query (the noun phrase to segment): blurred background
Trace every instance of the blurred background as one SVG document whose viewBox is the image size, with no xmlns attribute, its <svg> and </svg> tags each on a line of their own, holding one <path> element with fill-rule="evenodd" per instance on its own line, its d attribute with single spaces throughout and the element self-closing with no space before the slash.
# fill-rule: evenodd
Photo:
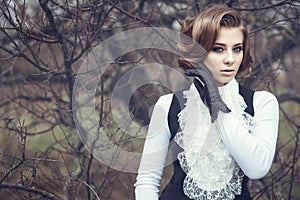
<svg viewBox="0 0 300 200">
<path fill-rule="evenodd" d="M 73 86 L 79 68 L 87 54 L 95 47 L 109 37 L 130 29 L 144 27 L 161 27 L 179 31 L 183 20 L 194 15 L 211 3 L 225 3 L 229 6 L 238 10 L 247 24 L 250 31 L 253 54 L 255 61 L 251 76 L 239 79 L 240 83 L 253 89 L 270 91 L 276 95 L 280 104 L 280 123 L 277 150 L 271 170 L 265 178 L 258 180 L 250 180 L 249 187 L 253 199 L 300 199 L 300 132 L 300 62 L 299 17 L 300 0 L 215 0 L 211 1 L 201 0 L 155 0 L 151 1 L 141 0 L 38 0 L 34 1 L 24 0 L 1 0 L 0 9 L 0 165 L 0 199 L 69 199 L 134 200 L 134 191 L 135 173 L 128 173 L 116 170 L 98 161 L 93 154 L 93 150 L 86 149 L 75 127 L 72 106 Z M 95 98 L 95 107 L 98 117 L 94 122 L 99 131 L 105 128 L 105 133 L 114 144 L 130 152 L 141 152 L 144 140 L 135 136 L 118 130 L 111 112 L 110 101 L 116 82 L 127 72 L 138 64 L 149 63 L 157 63 L 170 66 L 179 72 L 176 55 L 156 49 L 141 49 L 124 54 L 108 67 L 101 77 Z M 152 109 L 159 96 L 171 92 L 169 88 L 150 82 L 136 89 L 129 100 L 129 110 L 135 127 L 148 125 Z M 170 178 L 172 167 L 167 166 L 162 182 L 162 189 Z M 163 78 L 174 82 L 174 77 L 165 73 Z M 133 75 L 127 82 L 135 80 Z"/>
</svg>

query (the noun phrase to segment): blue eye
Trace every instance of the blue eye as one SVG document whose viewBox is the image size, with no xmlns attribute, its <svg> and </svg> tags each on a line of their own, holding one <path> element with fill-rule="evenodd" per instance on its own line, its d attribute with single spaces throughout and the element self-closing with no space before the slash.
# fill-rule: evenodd
<svg viewBox="0 0 300 200">
<path fill-rule="evenodd" d="M 241 46 L 239 46 L 233 49 L 235 53 L 236 52 L 240 52 L 243 51 L 243 47 Z"/>
<path fill-rule="evenodd" d="M 225 50 L 221 47 L 214 47 L 213 46 L 212 51 L 217 52 L 223 52 Z"/>
</svg>

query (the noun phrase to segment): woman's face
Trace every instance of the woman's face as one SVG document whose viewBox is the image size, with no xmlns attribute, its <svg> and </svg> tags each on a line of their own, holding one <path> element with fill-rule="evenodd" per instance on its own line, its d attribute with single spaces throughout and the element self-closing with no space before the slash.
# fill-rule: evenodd
<svg viewBox="0 0 300 200">
<path fill-rule="evenodd" d="M 217 82 L 218 86 L 224 85 L 231 81 L 236 75 L 241 64 L 243 59 L 243 34 L 240 28 L 230 28 L 222 27 L 218 32 L 217 38 L 212 48 L 208 53 L 207 57 L 205 58 L 204 63 L 209 69 L 211 72 L 213 77 Z"/>
</svg>

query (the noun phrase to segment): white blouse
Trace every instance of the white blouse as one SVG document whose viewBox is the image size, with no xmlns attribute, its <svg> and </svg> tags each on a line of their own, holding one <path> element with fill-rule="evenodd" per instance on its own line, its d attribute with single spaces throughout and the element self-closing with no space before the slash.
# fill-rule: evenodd
<svg viewBox="0 0 300 200">
<path fill-rule="evenodd" d="M 242 126 L 236 116 L 231 113 L 226 113 L 220 112 L 216 122 L 221 128 L 221 136 L 222 140 L 229 152 L 246 176 L 252 179 L 257 179 L 261 178 L 267 174 L 271 166 L 274 157 L 278 132 L 279 110 L 278 101 L 274 95 L 266 91 L 255 91 L 253 100 L 254 114 L 253 120 L 254 124 L 252 135 Z M 168 123 L 168 112 L 174 94 L 168 94 L 160 97 L 154 107 L 146 138 L 142 157 L 135 185 L 135 194 L 136 200 L 159 200 L 158 196 L 161 179 L 166 162 L 168 152 L 170 133 Z"/>
</svg>

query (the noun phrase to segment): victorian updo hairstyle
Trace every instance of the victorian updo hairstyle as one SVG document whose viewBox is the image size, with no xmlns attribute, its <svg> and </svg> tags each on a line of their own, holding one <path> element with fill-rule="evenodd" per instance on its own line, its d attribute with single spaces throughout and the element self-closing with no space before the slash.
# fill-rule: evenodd
<svg viewBox="0 0 300 200">
<path fill-rule="evenodd" d="M 181 31 L 182 35 L 178 44 L 178 48 L 182 56 L 180 56 L 178 60 L 179 66 L 185 70 L 190 68 L 194 68 L 192 62 L 200 62 L 204 60 L 208 52 L 212 49 L 215 42 L 217 38 L 218 32 L 222 27 L 229 28 L 240 28 L 243 34 L 243 59 L 240 67 L 238 73 L 242 72 L 247 69 L 251 69 L 253 62 L 253 60 L 250 54 L 249 34 L 246 26 L 239 14 L 233 9 L 221 4 L 215 4 L 211 5 L 195 16 L 184 21 Z"/>
</svg>

